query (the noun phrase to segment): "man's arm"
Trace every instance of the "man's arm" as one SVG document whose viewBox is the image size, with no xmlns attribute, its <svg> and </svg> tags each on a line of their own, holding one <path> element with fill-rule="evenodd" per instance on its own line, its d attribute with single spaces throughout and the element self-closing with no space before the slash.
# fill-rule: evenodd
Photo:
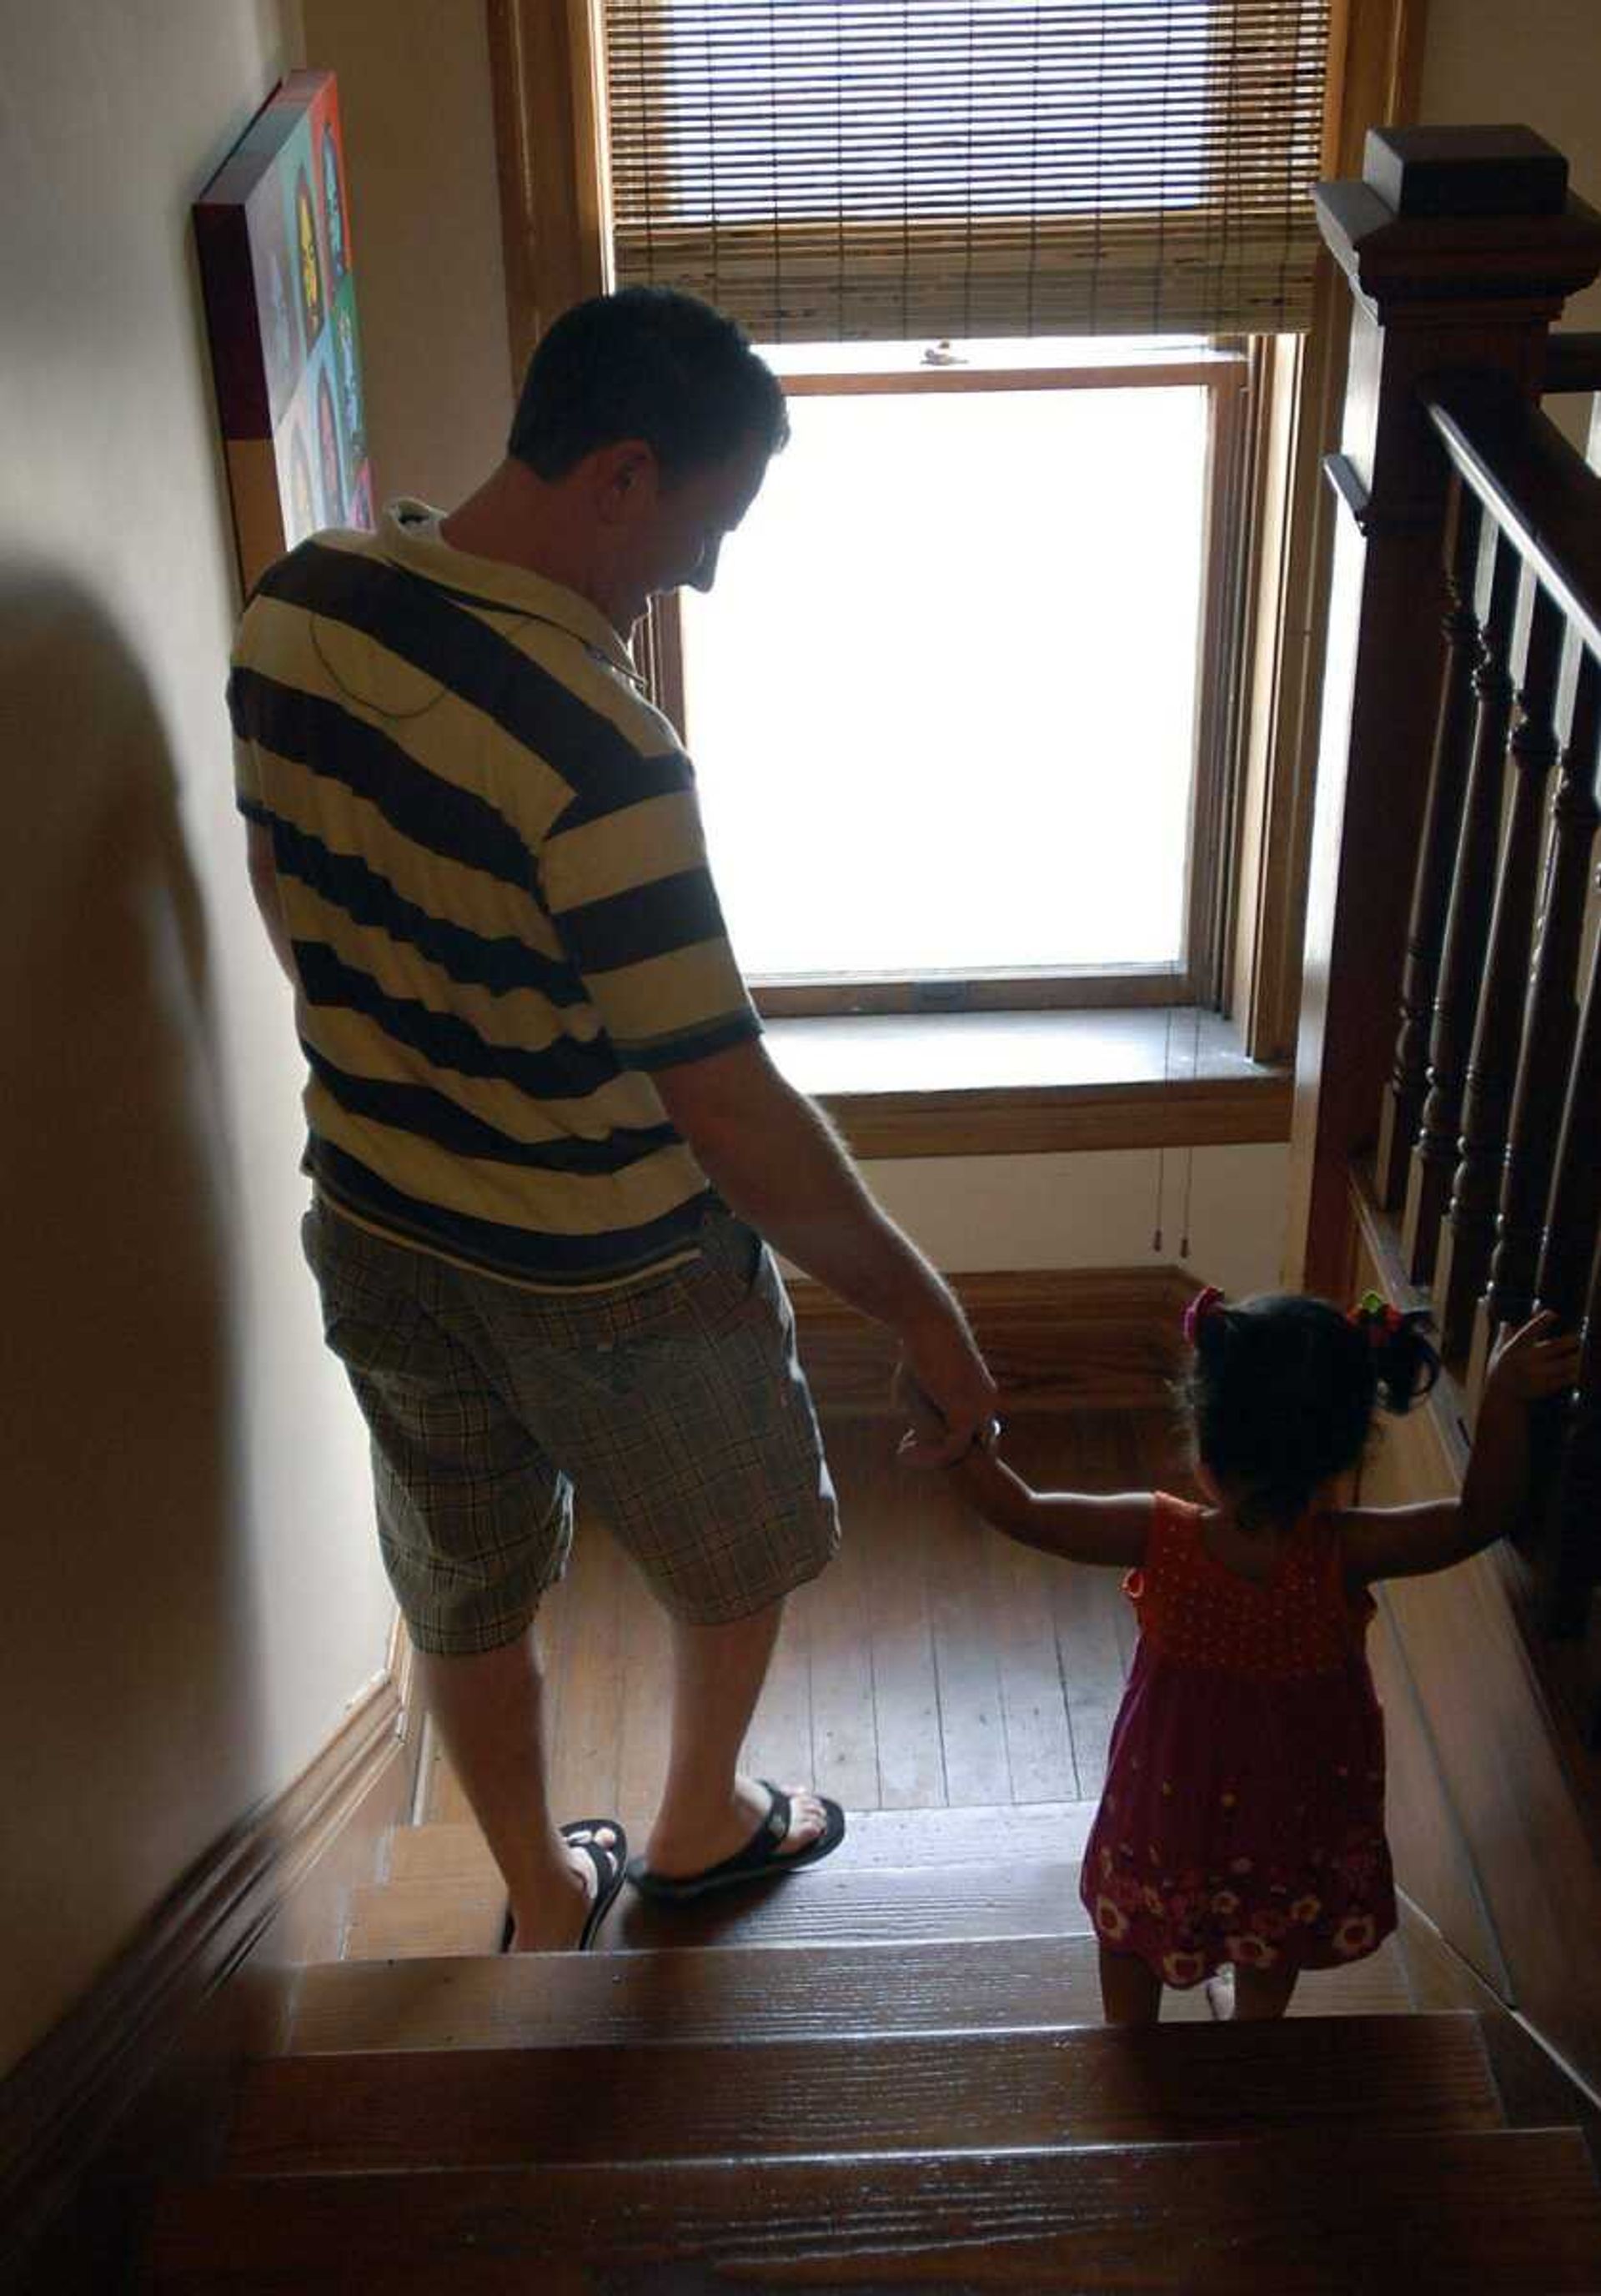
<svg viewBox="0 0 1601 2296">
<path fill-rule="evenodd" d="M 821 1110 L 781 1078 L 762 1044 L 753 1040 L 709 1057 L 652 1074 L 668 1115 L 724 1200 L 788 1259 L 848 1303 L 898 1333 L 912 1372 L 938 1409 L 948 1431 L 929 1464 L 943 1464 L 965 1452 L 995 1414 L 996 1392 L 956 1300 L 943 1279 L 872 1200 Z"/>
<path fill-rule="evenodd" d="M 271 832 L 261 823 L 247 819 L 248 862 L 249 880 L 256 902 L 280 966 L 292 987 L 298 988 L 290 941 L 282 909 Z"/>
</svg>

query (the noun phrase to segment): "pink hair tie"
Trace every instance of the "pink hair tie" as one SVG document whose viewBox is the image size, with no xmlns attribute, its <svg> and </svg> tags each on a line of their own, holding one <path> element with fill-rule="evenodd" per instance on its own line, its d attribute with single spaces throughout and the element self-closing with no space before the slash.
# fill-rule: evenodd
<svg viewBox="0 0 1601 2296">
<path fill-rule="evenodd" d="M 1224 1293 L 1215 1286 L 1206 1286 L 1192 1299 L 1184 1310 L 1182 1326 L 1185 1341 L 1192 1346 L 1196 1345 L 1201 1325 L 1219 1311 L 1224 1303 Z"/>
</svg>

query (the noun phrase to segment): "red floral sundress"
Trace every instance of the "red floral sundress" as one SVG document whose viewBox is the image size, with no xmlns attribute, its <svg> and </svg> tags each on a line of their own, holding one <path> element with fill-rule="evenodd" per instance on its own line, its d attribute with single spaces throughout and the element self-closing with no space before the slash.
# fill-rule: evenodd
<svg viewBox="0 0 1601 2296">
<path fill-rule="evenodd" d="M 1384 1826 L 1384 1723 L 1363 1648 L 1373 1598 L 1347 1593 L 1337 1529 L 1327 1516 L 1309 1517 L 1282 1539 L 1267 1582 L 1256 1585 L 1211 1556 L 1202 1540 L 1203 1509 L 1158 1493 L 1144 1563 L 1123 1579 L 1140 1626 L 1135 1658 L 1111 1738 L 1107 1784 L 1084 1856 L 1080 1893 L 1104 1946 L 1140 1957 L 1171 1987 L 1189 1988 L 1224 1964 L 1294 1970 L 1337 1966 L 1372 1953 L 1396 1924 L 1393 1883 Z"/>
</svg>

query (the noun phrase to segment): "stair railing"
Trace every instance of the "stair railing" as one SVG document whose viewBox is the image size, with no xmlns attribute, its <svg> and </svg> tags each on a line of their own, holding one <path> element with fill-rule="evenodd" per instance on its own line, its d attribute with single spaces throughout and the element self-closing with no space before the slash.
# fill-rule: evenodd
<svg viewBox="0 0 1601 2296">
<path fill-rule="evenodd" d="M 1587 919 L 1601 802 L 1601 480 L 1547 417 L 1505 387 L 1464 376 L 1425 389 L 1422 403 L 1450 463 L 1445 554 L 1445 646 L 1425 829 L 1414 882 L 1394 1062 L 1382 1095 L 1373 1190 L 1379 1208 L 1400 1215 L 1403 1265 L 1433 1305 L 1446 1359 L 1458 1369 L 1471 1414 L 1497 1333 L 1544 1305 L 1589 1335 L 1578 1390 L 1542 1431 L 1546 1499 L 1540 1552 L 1547 1627 L 1554 1632 L 1579 1632 L 1601 1561 L 1601 913 Z"/>
<path fill-rule="evenodd" d="M 1601 272 L 1601 217 L 1568 192 L 1564 159 L 1528 129 L 1418 128 L 1371 134 L 1361 181 L 1318 187 L 1319 224 L 1355 299 L 1342 447 L 1327 466 L 1344 509 L 1336 530 L 1311 865 L 1292 1159 L 1290 1281 L 1337 1294 L 1351 1267 L 1359 1201 L 1385 1234 L 1398 1287 L 1432 1305 L 1466 1429 L 1497 1331 L 1543 1303 L 1586 1330 L 1580 1387 L 1541 1432 L 1541 1505 L 1525 1541 L 1547 1631 L 1579 1632 L 1601 1573 L 1601 891 L 1596 882 L 1601 736 L 1601 479 L 1539 409 L 1541 394 L 1601 383 L 1601 340 L 1551 332 L 1567 299 Z"/>
</svg>

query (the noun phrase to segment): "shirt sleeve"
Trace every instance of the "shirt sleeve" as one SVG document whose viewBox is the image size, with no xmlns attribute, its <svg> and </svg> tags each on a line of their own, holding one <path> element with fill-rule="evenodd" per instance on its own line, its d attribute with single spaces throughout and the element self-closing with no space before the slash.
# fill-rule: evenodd
<svg viewBox="0 0 1601 2296">
<path fill-rule="evenodd" d="M 259 756 L 241 703 L 237 679 L 231 670 L 226 691 L 226 703 L 233 735 L 233 767 L 236 805 L 243 814 L 260 817 L 264 802 Z"/>
<path fill-rule="evenodd" d="M 555 821 L 540 847 L 539 871 L 543 903 L 624 1065 L 651 1071 L 700 1059 L 759 1036 L 762 1026 L 734 957 L 707 860 L 701 816 L 686 760 L 682 777 L 598 812 L 592 803 L 576 803 Z"/>
</svg>

